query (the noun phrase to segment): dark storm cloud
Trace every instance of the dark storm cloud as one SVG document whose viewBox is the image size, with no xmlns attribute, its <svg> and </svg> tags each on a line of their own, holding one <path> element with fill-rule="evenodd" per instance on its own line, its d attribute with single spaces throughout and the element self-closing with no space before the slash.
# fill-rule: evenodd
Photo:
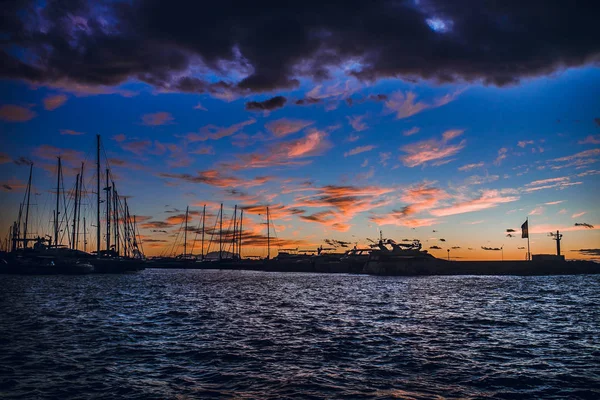
<svg viewBox="0 0 600 400">
<path fill-rule="evenodd" d="M 284 96 L 276 96 L 261 102 L 255 101 L 250 101 L 245 104 L 245 109 L 251 111 L 270 111 L 284 106 L 287 100 Z"/>
<path fill-rule="evenodd" d="M 0 76 L 63 87 L 113 86 L 134 79 L 146 82 L 161 90 L 217 93 L 221 94 L 261 92 L 298 87 L 300 77 L 319 81 L 328 78 L 332 67 L 352 65 L 345 73 L 366 80 L 397 76 L 406 80 L 431 79 L 442 82 L 462 80 L 504 85 L 518 82 L 522 78 L 548 74 L 565 67 L 599 62 L 600 32 L 597 28 L 600 3 L 594 0 L 571 1 L 553 0 L 506 0 L 502 1 L 442 0 L 351 0 L 326 2 L 309 0 L 292 5 L 285 3 L 237 0 L 210 2 L 143 0 L 120 1 L 50 0 L 45 2 L 8 0 L 3 2 L 0 15 L 2 43 Z M 212 79 L 202 79 L 212 73 Z"/>
</svg>

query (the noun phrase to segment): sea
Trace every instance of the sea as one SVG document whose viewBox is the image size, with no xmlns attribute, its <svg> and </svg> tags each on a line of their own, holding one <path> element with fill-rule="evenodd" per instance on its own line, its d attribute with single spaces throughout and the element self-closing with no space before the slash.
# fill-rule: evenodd
<svg viewBox="0 0 600 400">
<path fill-rule="evenodd" d="M 600 399 L 600 279 L 598 275 L 528 277 L 508 276 L 387 277 L 359 275 L 239 271 L 150 269 L 136 274 L 71 276 L 0 276 L 0 398 L 5 399 L 338 399 L 545 398 L 568 399 Z"/>
</svg>

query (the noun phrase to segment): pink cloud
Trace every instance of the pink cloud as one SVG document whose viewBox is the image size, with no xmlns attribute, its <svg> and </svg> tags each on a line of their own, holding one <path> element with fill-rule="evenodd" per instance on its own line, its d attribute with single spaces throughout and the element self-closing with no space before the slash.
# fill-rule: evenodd
<svg viewBox="0 0 600 400">
<path fill-rule="evenodd" d="M 174 119 L 170 113 L 166 112 L 159 112 L 151 114 L 146 114 L 142 116 L 142 121 L 143 125 L 152 126 L 157 126 L 164 125 L 172 123 Z"/>
<path fill-rule="evenodd" d="M 506 148 L 501 148 L 498 150 L 498 154 L 497 157 L 494 162 L 494 165 L 500 165 L 503 160 L 506 159 L 508 149 Z"/>
<path fill-rule="evenodd" d="M 218 127 L 214 125 L 210 125 L 206 126 L 201 129 L 199 134 L 194 133 L 190 133 L 186 135 L 187 140 L 191 142 L 199 141 L 216 140 L 233 135 L 238 132 L 246 126 L 253 124 L 257 121 L 253 119 L 248 120 L 237 124 L 232 125 L 228 127 Z"/>
<path fill-rule="evenodd" d="M 357 116 L 347 116 L 349 123 L 355 131 L 359 132 L 368 129 L 368 128 L 367 124 L 363 121 L 366 116 L 367 115 L 359 115 Z"/>
<path fill-rule="evenodd" d="M 468 164 L 458 168 L 459 171 L 468 171 L 476 168 L 480 168 L 484 166 L 484 163 L 482 162 L 478 162 L 480 163 L 476 163 Z"/>
<path fill-rule="evenodd" d="M 406 136 L 410 136 L 415 134 L 419 132 L 420 130 L 420 128 L 418 127 L 414 127 L 408 130 L 403 131 L 403 135 Z"/>
<path fill-rule="evenodd" d="M 578 218 L 586 214 L 586 212 L 579 212 L 581 213 L 576 213 L 572 215 L 572 218 Z"/>
<path fill-rule="evenodd" d="M 438 140 L 432 139 L 406 145 L 400 149 L 409 154 L 399 158 L 407 167 L 414 167 L 420 165 L 427 165 L 427 162 L 441 160 L 453 156 L 465 147 L 466 141 L 464 140 L 456 144 L 448 144 L 448 141 L 461 135 L 464 132 L 461 130 L 453 130 L 447 131 L 442 135 L 442 140 Z"/>
<path fill-rule="evenodd" d="M 592 149 L 580 152 L 572 155 L 554 159 L 554 160 L 551 161 L 561 162 L 566 161 L 571 161 L 575 159 L 578 159 L 591 157 L 595 156 L 600 155 L 600 148 L 598 149 Z"/>
<path fill-rule="evenodd" d="M 112 139 L 120 143 L 126 140 L 126 136 L 123 134 L 119 134 L 114 136 L 113 135 Z"/>
<path fill-rule="evenodd" d="M 405 93 L 399 92 L 394 93 L 385 103 L 385 107 L 396 113 L 396 118 L 401 119 L 409 117 L 428 109 L 436 108 L 447 104 L 455 100 L 462 91 L 458 91 L 444 96 L 435 100 L 431 103 L 427 103 L 420 101 L 416 102 L 416 93 L 409 91 Z"/>
<path fill-rule="evenodd" d="M 500 204 L 517 201 L 521 197 L 515 196 L 507 196 L 496 190 L 484 190 L 479 198 L 456 203 L 448 207 L 430 210 L 431 215 L 440 217 L 478 211 L 498 206 Z"/>
<path fill-rule="evenodd" d="M 539 206 L 535 208 L 530 212 L 529 211 L 528 215 L 542 215 L 545 210 L 544 207 Z"/>
<path fill-rule="evenodd" d="M 66 102 L 68 98 L 67 96 L 63 94 L 59 94 L 59 95 L 48 96 L 43 99 L 44 108 L 47 110 L 54 110 L 60 107 Z"/>
<path fill-rule="evenodd" d="M 80 132 L 72 130 L 65 129 L 61 129 L 60 132 L 61 135 L 80 135 L 84 134 L 84 132 Z"/>
<path fill-rule="evenodd" d="M 194 109 L 198 110 L 207 111 L 209 111 L 200 103 L 198 103 L 195 107 L 194 105 Z"/>
<path fill-rule="evenodd" d="M 264 127 L 271 132 L 274 136 L 280 138 L 297 132 L 309 126 L 315 122 L 313 121 L 309 121 L 292 119 L 283 118 L 270 122 Z"/>
<path fill-rule="evenodd" d="M 11 122 L 25 122 L 30 120 L 34 118 L 37 114 L 33 111 L 26 107 L 19 106 L 15 105 L 2 105 L 0 108 L 0 119 L 4 121 Z"/>
<path fill-rule="evenodd" d="M 580 141 L 578 141 L 578 144 L 600 144 L 600 135 L 589 135 L 584 139 Z"/>
<path fill-rule="evenodd" d="M 12 159 L 8 154 L 1 152 L 0 153 L 0 164 L 4 164 L 12 161 Z"/>
<path fill-rule="evenodd" d="M 364 146 L 360 146 L 350 150 L 350 151 L 344 153 L 344 157 L 346 157 L 351 156 L 370 151 L 376 148 L 378 146 L 372 145 L 368 145 Z"/>
<path fill-rule="evenodd" d="M 519 141 L 517 145 L 522 148 L 524 148 L 528 145 L 533 145 L 534 143 L 533 139 L 528 141 Z"/>
</svg>

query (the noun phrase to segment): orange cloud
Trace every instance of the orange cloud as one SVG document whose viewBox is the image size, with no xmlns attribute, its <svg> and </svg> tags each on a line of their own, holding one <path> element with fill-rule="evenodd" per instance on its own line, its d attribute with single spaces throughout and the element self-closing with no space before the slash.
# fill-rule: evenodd
<svg viewBox="0 0 600 400">
<path fill-rule="evenodd" d="M 271 132 L 275 137 L 280 138 L 297 132 L 309 126 L 315 122 L 313 121 L 309 121 L 292 119 L 283 118 L 270 122 L 264 127 Z"/>
<path fill-rule="evenodd" d="M 58 94 L 60 95 L 48 96 L 43 99 L 44 108 L 47 110 L 54 110 L 60 107 L 66 102 L 68 98 L 67 96 L 63 94 Z"/>
<path fill-rule="evenodd" d="M 37 114 L 33 111 L 28 108 L 15 105 L 4 105 L 0 107 L 0 119 L 4 121 L 11 122 L 25 122 L 30 120 L 34 118 Z"/>
<path fill-rule="evenodd" d="M 403 146 L 401 150 L 409 154 L 399 158 L 407 167 L 414 167 L 420 165 L 427 165 L 427 162 L 445 159 L 456 154 L 465 147 L 466 140 L 462 140 L 459 144 L 448 144 L 448 141 L 457 137 L 464 132 L 461 130 L 450 130 L 443 133 L 442 140 L 438 140 L 432 139 L 414 143 Z"/>
</svg>

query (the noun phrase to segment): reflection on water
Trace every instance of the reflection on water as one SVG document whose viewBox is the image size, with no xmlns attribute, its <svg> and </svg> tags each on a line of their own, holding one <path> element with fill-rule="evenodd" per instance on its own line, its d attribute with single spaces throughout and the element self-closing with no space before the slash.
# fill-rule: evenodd
<svg viewBox="0 0 600 400">
<path fill-rule="evenodd" d="M 230 271 L 174 270 L 148 270 L 136 275 L 56 276 L 3 276 L 0 285 L 0 397 L 7 398 L 198 398 L 221 397 L 250 398 L 355 398 L 520 397 L 591 398 L 600 396 L 600 276 L 545 277 L 437 277 L 407 278 Z"/>
</svg>

